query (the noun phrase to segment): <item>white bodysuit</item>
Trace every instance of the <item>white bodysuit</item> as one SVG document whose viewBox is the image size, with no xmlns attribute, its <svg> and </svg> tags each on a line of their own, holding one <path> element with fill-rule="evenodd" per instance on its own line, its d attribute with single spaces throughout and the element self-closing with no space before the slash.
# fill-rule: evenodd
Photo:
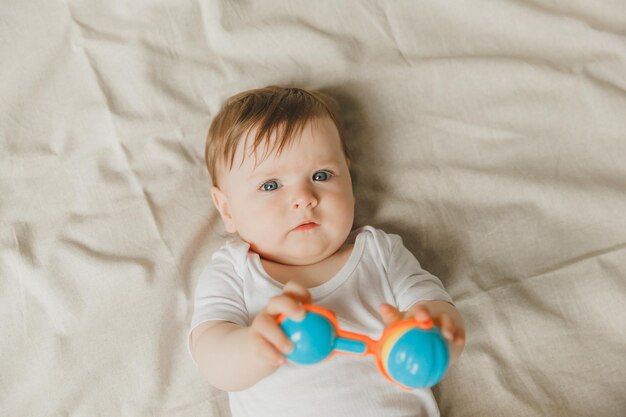
<svg viewBox="0 0 626 417">
<path fill-rule="evenodd" d="M 364 417 L 397 416 L 439 416 L 438 408 L 430 389 L 404 390 L 389 382 L 379 373 L 373 358 L 347 355 L 336 355 L 323 362 L 308 366 L 287 363 L 271 375 L 244 391 L 228 393 L 233 417 L 251 417 L 360 416 Z M 309 289 L 313 303 L 335 311 L 341 329 L 365 334 L 374 339 L 381 337 L 384 325 L 378 313 L 378 307 L 384 302 L 406 312 L 415 302 L 425 300 L 441 300 L 452 302 L 439 279 L 422 269 L 418 261 L 404 246 L 400 237 L 368 226 L 352 231 L 349 239 L 355 242 L 350 257 L 338 273 L 322 285 Z M 266 305 L 270 298 L 280 294 L 284 286 L 270 277 L 263 269 L 259 255 L 249 250 L 249 246 L 241 240 L 234 240 L 220 248 L 200 276 L 195 293 L 195 303 L 191 329 L 207 321 L 220 320 L 232 322 L 242 326 L 249 326 L 253 319 Z"/>
</svg>

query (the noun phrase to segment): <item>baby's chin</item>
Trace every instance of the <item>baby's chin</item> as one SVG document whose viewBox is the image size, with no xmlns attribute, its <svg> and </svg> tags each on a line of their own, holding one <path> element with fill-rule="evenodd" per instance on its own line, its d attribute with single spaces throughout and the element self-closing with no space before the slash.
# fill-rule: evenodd
<svg viewBox="0 0 626 417">
<path fill-rule="evenodd" d="M 293 248 L 289 251 L 271 251 L 255 250 L 263 258 L 270 261 L 284 265 L 295 266 L 306 266 L 315 264 L 324 260 L 333 254 L 337 249 L 326 247 L 318 251 L 313 250 L 299 249 Z"/>
<path fill-rule="evenodd" d="M 342 247 L 346 240 L 340 236 L 321 236 L 315 235 L 308 239 L 286 239 L 281 242 L 270 245 L 259 245 L 251 244 L 251 249 L 257 253 L 264 259 L 284 265 L 295 266 L 306 266 L 318 263 L 330 257 Z"/>
</svg>

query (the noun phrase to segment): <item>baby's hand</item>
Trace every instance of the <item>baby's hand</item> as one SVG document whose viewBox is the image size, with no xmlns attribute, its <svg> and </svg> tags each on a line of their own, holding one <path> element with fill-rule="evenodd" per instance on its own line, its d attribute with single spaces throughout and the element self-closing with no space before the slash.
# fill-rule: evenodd
<svg viewBox="0 0 626 417">
<path fill-rule="evenodd" d="M 410 308 L 408 312 L 401 312 L 394 307 L 388 304 L 383 304 L 378 308 L 386 327 L 400 320 L 408 319 L 412 318 L 420 322 L 427 322 L 431 319 L 435 325 L 439 327 L 444 338 L 449 343 L 463 346 L 465 337 L 463 328 L 458 328 L 448 313 L 444 313 L 433 317 L 426 306 L 417 304 Z"/>
<path fill-rule="evenodd" d="M 257 353 L 273 366 L 280 366 L 286 362 L 285 358 L 282 354 L 288 354 L 294 349 L 293 344 L 287 337 L 280 327 L 276 320 L 276 316 L 283 314 L 295 321 L 301 321 L 304 317 L 306 312 L 302 305 L 311 302 L 311 297 L 309 291 L 302 286 L 290 280 L 285 286 L 282 294 L 271 298 L 268 303 L 265 309 L 256 316 L 251 324 L 250 329 L 255 337 L 255 343 L 257 343 Z"/>
</svg>

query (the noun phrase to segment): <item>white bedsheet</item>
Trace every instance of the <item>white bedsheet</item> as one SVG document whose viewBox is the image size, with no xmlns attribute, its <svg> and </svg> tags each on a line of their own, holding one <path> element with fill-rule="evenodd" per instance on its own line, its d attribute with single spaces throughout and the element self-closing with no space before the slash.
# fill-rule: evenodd
<svg viewBox="0 0 626 417">
<path fill-rule="evenodd" d="M 272 84 L 289 84 L 322 89 L 340 100 L 353 161 L 358 225 L 370 224 L 401 235 L 425 267 L 440 277 L 455 300 L 467 323 L 468 341 L 464 355 L 435 390 L 443 416 L 626 416 L 626 41 L 626 4 L 622 1 L 407 1 L 371 2 L 81 1 L 4 1 L 0 3 L 0 410 L 2 416 L 125 416 L 228 417 L 227 397 L 206 384 L 185 351 L 194 285 L 200 269 L 222 241 L 223 231 L 209 197 L 210 181 L 203 163 L 204 136 L 211 119 L 225 98 L 244 89 Z"/>
</svg>

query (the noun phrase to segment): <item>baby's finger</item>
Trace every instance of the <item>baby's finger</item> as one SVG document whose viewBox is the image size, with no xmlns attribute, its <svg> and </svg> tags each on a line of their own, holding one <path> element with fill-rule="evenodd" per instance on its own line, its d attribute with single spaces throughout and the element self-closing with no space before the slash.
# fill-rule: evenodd
<svg viewBox="0 0 626 417">
<path fill-rule="evenodd" d="M 432 320 L 429 310 L 424 306 L 418 305 L 416 305 L 410 308 L 410 315 L 416 320 L 420 322 L 427 322 L 431 320 Z"/>
<path fill-rule="evenodd" d="M 293 344 L 279 326 L 273 317 L 267 314 L 261 314 L 255 318 L 252 325 L 255 331 L 259 334 L 277 350 L 283 353 L 290 353 L 293 349 Z"/>
<path fill-rule="evenodd" d="M 442 314 L 439 318 L 440 324 L 440 328 L 444 338 L 451 342 L 454 340 L 454 336 L 456 329 L 454 323 L 448 314 Z"/>
<path fill-rule="evenodd" d="M 299 284 L 294 281 L 290 281 L 283 287 L 283 293 L 288 295 L 304 304 L 311 304 L 311 298 L 310 293 L 307 288 Z"/>
<path fill-rule="evenodd" d="M 287 294 L 281 294 L 281 295 L 273 297 L 269 300 L 266 308 L 266 312 L 271 315 L 278 315 L 283 314 L 293 320 L 300 321 L 304 318 L 306 312 L 301 303 Z"/>
<path fill-rule="evenodd" d="M 379 312 L 384 322 L 385 326 L 387 326 L 401 319 L 402 318 L 402 314 L 399 310 L 392 306 L 388 304 L 381 304 L 379 307 Z"/>
<path fill-rule="evenodd" d="M 457 329 L 454 335 L 454 338 L 453 343 L 459 346 L 463 346 L 465 343 L 465 334 L 464 329 L 461 328 Z"/>
</svg>

